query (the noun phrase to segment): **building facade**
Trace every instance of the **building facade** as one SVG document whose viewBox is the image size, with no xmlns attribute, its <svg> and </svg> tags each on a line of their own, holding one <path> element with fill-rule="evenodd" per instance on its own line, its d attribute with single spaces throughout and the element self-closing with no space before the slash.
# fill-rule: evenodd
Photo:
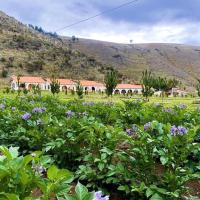
<svg viewBox="0 0 200 200">
<path fill-rule="evenodd" d="M 11 89 L 16 90 L 20 88 L 26 88 L 27 90 L 31 90 L 33 86 L 39 86 L 41 90 L 50 90 L 51 79 L 48 78 L 36 77 L 23 76 L 19 77 L 19 81 L 17 77 L 18 76 L 12 76 L 10 81 L 11 87 Z M 83 88 L 84 92 L 105 92 L 106 88 L 104 84 L 95 81 L 85 80 L 80 80 L 80 84 Z M 140 94 L 142 90 L 142 86 L 141 85 L 127 84 L 118 84 L 115 90 L 114 89 L 114 94 L 124 94 L 131 93 Z M 60 85 L 60 91 L 68 91 L 72 90 L 76 91 L 77 80 L 63 79 L 57 79 L 57 80 Z"/>
<path fill-rule="evenodd" d="M 142 85 L 126 84 L 118 84 L 115 90 L 114 89 L 114 94 L 141 94 L 142 92 Z"/>
</svg>

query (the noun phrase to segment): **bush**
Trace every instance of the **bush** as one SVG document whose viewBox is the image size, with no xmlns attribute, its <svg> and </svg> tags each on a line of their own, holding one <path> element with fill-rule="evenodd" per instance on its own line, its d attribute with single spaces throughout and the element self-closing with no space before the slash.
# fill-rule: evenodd
<svg viewBox="0 0 200 200">
<path fill-rule="evenodd" d="M 5 78 L 8 76 L 8 71 L 4 69 L 2 71 L 2 77 Z"/>
</svg>

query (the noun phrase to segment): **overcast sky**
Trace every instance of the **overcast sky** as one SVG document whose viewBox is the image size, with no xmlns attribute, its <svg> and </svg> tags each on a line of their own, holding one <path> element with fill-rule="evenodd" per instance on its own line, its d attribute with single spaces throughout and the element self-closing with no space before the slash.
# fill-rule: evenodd
<svg viewBox="0 0 200 200">
<path fill-rule="evenodd" d="M 115 12 L 105 14 L 99 17 L 58 32 L 58 33 L 66 36 L 70 36 L 74 35 L 80 37 L 122 43 L 127 43 L 131 40 L 135 43 L 154 43 L 152 42 L 182 43 L 196 45 L 200 45 L 200 0 L 138 0 L 138 2 L 127 6 L 115 11 Z M 21 21 L 26 24 L 31 24 L 43 27 L 45 30 L 54 32 L 56 30 L 75 22 L 97 14 L 105 10 L 110 9 L 124 3 L 128 2 L 130 0 L 0 0 L 0 10 L 1 10 Z"/>
</svg>

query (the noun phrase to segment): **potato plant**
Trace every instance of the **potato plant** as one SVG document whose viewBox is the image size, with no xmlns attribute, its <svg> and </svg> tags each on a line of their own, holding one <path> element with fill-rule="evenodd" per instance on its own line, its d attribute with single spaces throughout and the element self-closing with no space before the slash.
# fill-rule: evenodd
<svg viewBox="0 0 200 200">
<path fill-rule="evenodd" d="M 97 103 L 78 100 L 63 102 L 56 97 L 35 95 L 31 95 L 21 96 L 15 99 L 3 98 L 0 101 L 0 145 L 10 147 L 10 151 L 14 151 L 15 157 L 13 162 L 17 162 L 16 166 L 22 167 L 23 159 L 31 158 L 26 167 L 32 171 L 22 178 L 25 183 L 20 183 L 15 190 L 10 182 L 11 187 L 8 191 L 5 187 L 1 189 L 2 195 L 13 194 L 17 194 L 20 199 L 26 198 L 32 190 L 31 185 L 38 186 L 47 200 L 52 194 L 56 194 L 58 199 L 80 199 L 80 190 L 83 190 L 82 200 L 99 199 L 109 199 L 104 195 L 109 195 L 111 200 L 117 196 L 120 199 L 144 199 L 158 200 L 193 199 L 198 198 L 198 193 L 194 194 L 191 187 L 186 186 L 192 181 L 199 185 L 200 175 L 199 171 L 200 155 L 200 108 L 190 109 L 182 104 L 170 107 L 165 107 L 161 104 L 147 104 L 141 101 L 125 101 L 119 104 L 115 104 L 111 102 L 105 102 Z M 45 158 L 51 158 L 51 164 L 45 163 L 47 171 L 46 177 L 42 177 L 35 173 L 31 166 L 36 158 L 31 157 L 30 153 L 41 151 Z M 56 167 L 70 170 L 74 175 L 74 182 L 80 181 L 84 186 L 79 183 L 74 193 L 70 193 L 69 187 L 72 180 L 70 171 L 60 170 Z M 9 165 L 10 160 L 1 159 L 2 168 L 2 174 L 5 166 Z M 69 178 L 66 180 L 62 178 L 58 188 L 55 185 L 62 175 Z M 91 193 L 88 191 L 101 191 L 104 193 Z M 28 180 L 27 188 L 20 185 L 26 184 Z M 14 146 L 19 148 L 17 154 Z M 25 169 L 16 171 L 22 173 Z M 62 185 L 66 189 L 62 192 Z"/>
</svg>

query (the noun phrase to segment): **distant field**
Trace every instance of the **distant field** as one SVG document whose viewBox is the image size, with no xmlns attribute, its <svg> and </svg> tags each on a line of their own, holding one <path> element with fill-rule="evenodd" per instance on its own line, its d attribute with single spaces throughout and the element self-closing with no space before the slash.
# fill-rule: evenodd
<svg viewBox="0 0 200 200">
<path fill-rule="evenodd" d="M 128 100 L 132 101 L 136 100 L 140 100 L 145 99 L 140 95 L 127 96 L 121 95 L 113 95 L 113 97 L 109 97 L 109 98 L 104 94 L 91 93 L 87 95 L 84 95 L 83 101 L 92 102 L 104 102 L 111 101 L 115 103 L 123 103 L 123 101 L 128 101 Z M 166 107 L 168 106 L 172 106 L 176 105 L 183 104 L 187 105 L 189 108 L 198 107 L 198 104 L 194 104 L 193 101 L 198 100 L 198 98 L 186 97 L 166 97 L 162 99 L 161 97 L 150 97 L 149 99 L 149 103 L 148 101 L 147 104 L 158 103 L 163 103 Z M 64 92 L 60 92 L 56 97 L 63 101 L 68 101 L 73 100 L 78 98 L 77 95 L 72 95 L 71 93 L 65 94 Z M 4 98 L 6 97 L 13 98 L 17 97 L 17 93 L 11 94 L 12 93 L 7 94 L 0 90 L 0 98 Z M 49 92 L 42 92 L 42 95 L 53 95 Z M 23 96 L 25 94 L 20 94 L 20 96 Z M 27 94 L 29 95 L 33 94 L 31 93 Z"/>
</svg>

